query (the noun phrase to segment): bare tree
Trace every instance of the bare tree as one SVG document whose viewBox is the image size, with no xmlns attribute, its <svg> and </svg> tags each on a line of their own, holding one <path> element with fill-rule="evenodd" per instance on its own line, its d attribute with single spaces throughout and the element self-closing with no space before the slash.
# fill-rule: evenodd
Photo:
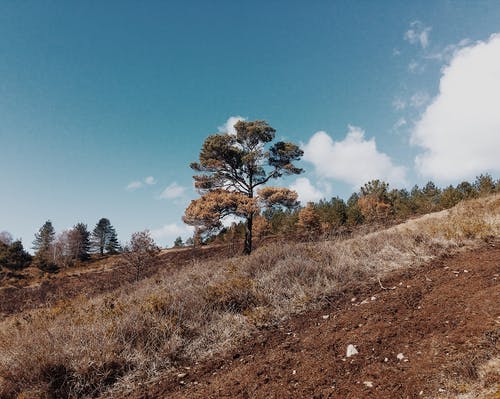
<svg viewBox="0 0 500 399">
<path fill-rule="evenodd" d="M 4 243 L 6 245 L 10 245 L 13 243 L 13 239 L 12 235 L 8 232 L 7 231 L 3 231 L 1 232 L 0 233 L 0 242 Z"/>
<path fill-rule="evenodd" d="M 138 232 L 132 234 L 130 242 L 126 245 L 122 254 L 122 259 L 125 265 L 126 265 L 134 270 L 136 282 L 139 279 L 144 270 L 156 264 L 160 250 L 151 236 L 149 230 Z"/>
</svg>

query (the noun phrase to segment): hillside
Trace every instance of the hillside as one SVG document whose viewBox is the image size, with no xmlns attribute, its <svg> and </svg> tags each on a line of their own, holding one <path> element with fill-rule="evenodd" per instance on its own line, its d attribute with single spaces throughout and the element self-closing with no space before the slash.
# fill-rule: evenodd
<svg viewBox="0 0 500 399">
<path fill-rule="evenodd" d="M 170 375 L 153 387 L 140 390 L 129 396 L 136 398 L 156 397 L 171 398 L 372 398 L 456 397 L 469 398 L 475 397 L 497 398 L 500 393 L 498 386 L 500 375 L 499 341 L 500 293 L 500 241 L 482 246 L 478 249 L 451 257 L 443 257 L 422 268 L 410 268 L 393 274 L 382 281 L 385 290 L 377 283 L 350 287 L 329 302 L 323 309 L 295 317 L 280 326 L 262 331 L 239 348 L 223 358 L 212 360 L 184 371 L 185 376 Z M 346 357 L 346 348 L 353 343 L 359 353 L 351 357 Z M 402 360 L 398 359 L 398 353 L 404 354 Z"/>
<path fill-rule="evenodd" d="M 0 398 L 125 397 L 326 397 L 429 397 L 494 387 L 499 377 L 493 372 L 498 358 L 498 293 L 500 217 L 500 196 L 495 195 L 459 204 L 450 210 L 427 215 L 390 228 L 345 240 L 302 243 L 268 243 L 247 257 L 219 258 L 216 249 L 212 259 L 184 258 L 171 252 L 173 268 L 151 271 L 151 277 L 138 282 L 118 279 L 103 289 L 98 280 L 89 279 L 86 292 L 70 291 L 72 281 L 85 280 L 88 276 L 62 276 L 58 297 L 48 301 L 34 301 L 33 309 L 15 305 L 0 325 Z M 348 343 L 355 345 L 360 353 L 343 361 Z M 404 359 L 394 358 L 402 352 Z"/>
</svg>

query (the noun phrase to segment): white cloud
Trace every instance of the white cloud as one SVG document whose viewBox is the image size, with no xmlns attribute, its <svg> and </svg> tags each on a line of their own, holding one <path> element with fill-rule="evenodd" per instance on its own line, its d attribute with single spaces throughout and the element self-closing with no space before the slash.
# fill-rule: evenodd
<svg viewBox="0 0 500 399">
<path fill-rule="evenodd" d="M 499 154 L 500 142 L 500 34 L 494 34 L 486 41 L 473 44 L 456 52 L 450 63 L 442 71 L 439 92 L 417 122 L 412 133 L 411 142 L 423 148 L 423 152 L 416 157 L 415 164 L 417 171 L 423 176 L 432 178 L 439 181 L 454 181 L 460 179 L 469 179 L 482 172 L 500 173 L 500 158 Z"/>
<path fill-rule="evenodd" d="M 304 177 L 299 177 L 290 185 L 290 189 L 296 191 L 302 204 L 306 204 L 308 202 L 316 202 L 325 197 L 325 195 L 318 188 L 314 187 L 308 178 Z"/>
<path fill-rule="evenodd" d="M 186 187 L 178 185 L 176 182 L 173 182 L 163 190 L 159 197 L 162 199 L 175 199 L 183 196 L 185 192 L 186 188 Z"/>
<path fill-rule="evenodd" d="M 134 191 L 142 187 L 143 187 L 143 183 L 140 181 L 132 181 L 126 186 L 126 190 L 130 191 Z"/>
<path fill-rule="evenodd" d="M 432 29 L 430 26 L 425 26 L 422 22 L 418 21 L 414 21 L 410 23 L 410 29 L 405 32 L 404 39 L 408 41 L 409 43 L 414 44 L 418 44 L 424 49 L 428 47 L 429 43 L 429 36 Z"/>
<path fill-rule="evenodd" d="M 224 124 L 218 127 L 218 131 L 221 133 L 228 133 L 234 135 L 236 134 L 236 129 L 235 131 L 234 125 L 239 121 L 245 121 L 246 119 L 245 117 L 239 116 L 230 116 Z"/>
<path fill-rule="evenodd" d="M 157 183 L 157 181 L 155 180 L 153 176 L 149 176 L 144 179 L 144 183 L 148 185 L 153 185 Z"/>
<path fill-rule="evenodd" d="M 316 172 L 320 177 L 339 180 L 350 184 L 356 188 L 368 181 L 375 179 L 381 179 L 396 185 L 406 184 L 406 168 L 394 165 L 389 156 L 379 151 L 376 146 L 375 138 L 365 139 L 363 130 L 359 127 L 349 126 L 349 130 L 345 138 L 340 141 L 334 141 L 325 131 L 320 131 L 314 134 L 304 146 L 304 160 L 313 164 Z"/>
<path fill-rule="evenodd" d="M 174 240 L 179 236 L 183 237 L 184 239 L 192 235 L 195 229 L 191 226 L 186 225 L 182 224 L 172 223 L 171 224 L 167 224 L 161 227 L 150 231 L 151 235 L 159 245 L 164 245 L 171 246 Z"/>
</svg>

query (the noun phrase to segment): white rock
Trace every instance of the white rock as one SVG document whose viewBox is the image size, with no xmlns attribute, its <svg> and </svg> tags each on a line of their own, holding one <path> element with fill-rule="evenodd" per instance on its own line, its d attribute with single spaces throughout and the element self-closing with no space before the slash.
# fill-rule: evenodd
<svg viewBox="0 0 500 399">
<path fill-rule="evenodd" d="M 405 357 L 403 353 L 398 353 L 397 355 L 397 359 L 399 360 L 403 360 Z"/>
<path fill-rule="evenodd" d="M 389 359 L 386 357 L 385 359 L 384 357 L 384 362 L 388 362 Z"/>
<path fill-rule="evenodd" d="M 181 379 L 179 378 L 183 378 L 188 374 L 186 373 L 179 373 L 178 375 L 177 373 L 177 378 Z"/>
<path fill-rule="evenodd" d="M 371 301 L 375 301 L 376 300 L 376 296 L 372 296 L 371 299 Z"/>
<path fill-rule="evenodd" d="M 329 315 L 323 315 L 322 318 L 326 320 L 327 319 L 329 318 Z"/>
<path fill-rule="evenodd" d="M 366 387 L 371 388 L 373 387 L 373 382 L 369 381 L 364 381 L 363 383 Z"/>
<path fill-rule="evenodd" d="M 350 344 L 347 346 L 346 357 L 350 357 L 355 355 L 359 353 L 358 352 L 354 345 Z"/>
</svg>

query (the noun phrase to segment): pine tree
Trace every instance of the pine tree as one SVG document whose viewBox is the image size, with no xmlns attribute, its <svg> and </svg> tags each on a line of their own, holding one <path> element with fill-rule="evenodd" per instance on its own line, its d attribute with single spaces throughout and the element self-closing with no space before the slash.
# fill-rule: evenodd
<svg viewBox="0 0 500 399">
<path fill-rule="evenodd" d="M 116 231 L 113 226 L 109 225 L 108 235 L 109 233 L 108 238 L 105 248 L 108 253 L 113 254 L 118 253 L 120 250 L 120 245 L 117 238 L 117 234 Z"/>
<path fill-rule="evenodd" d="M 25 251 L 22 244 L 20 240 L 13 241 L 9 245 L 0 240 L 0 267 L 2 266 L 13 270 L 17 270 L 22 269 L 29 266 L 31 262 L 32 258 L 30 254 Z"/>
<path fill-rule="evenodd" d="M 47 253 L 49 250 L 55 238 L 55 231 L 52 224 L 50 220 L 47 220 L 44 224 L 39 230 L 39 232 L 35 234 L 35 239 L 33 242 L 33 249 L 38 253 Z"/>
<path fill-rule="evenodd" d="M 304 171 L 293 163 L 303 156 L 303 151 L 295 144 L 281 141 L 273 142 L 275 138 L 275 130 L 266 121 L 239 121 L 233 126 L 237 134 L 223 133 L 211 135 L 203 143 L 198 162 L 194 162 L 189 166 L 199 174 L 194 176 L 195 186 L 202 196 L 198 200 L 193 200 L 186 210 L 183 220 L 187 224 L 197 227 L 201 226 L 213 231 L 221 228 L 223 218 L 230 214 L 245 219 L 245 230 L 244 253 L 249 254 L 252 250 L 252 239 L 253 219 L 260 211 L 259 200 L 254 196 L 259 187 L 266 184 L 272 179 L 277 179 L 283 176 L 298 174 Z M 275 188 L 276 196 L 270 191 L 264 191 L 264 197 L 289 199 L 288 190 Z"/>
<path fill-rule="evenodd" d="M 94 229 L 92 233 L 92 244 L 93 248 L 103 255 L 105 251 L 109 253 L 114 253 L 118 252 L 119 248 L 116 231 L 107 218 L 101 218 Z"/>
<path fill-rule="evenodd" d="M 75 254 L 78 259 L 82 261 L 89 259 L 89 252 L 91 247 L 90 236 L 90 232 L 89 232 L 86 224 L 82 223 L 79 223 L 74 226 L 75 238 Z"/>
<path fill-rule="evenodd" d="M 184 245 L 182 238 L 183 237 L 178 236 L 175 240 L 174 243 L 174 247 L 183 247 Z"/>
</svg>

